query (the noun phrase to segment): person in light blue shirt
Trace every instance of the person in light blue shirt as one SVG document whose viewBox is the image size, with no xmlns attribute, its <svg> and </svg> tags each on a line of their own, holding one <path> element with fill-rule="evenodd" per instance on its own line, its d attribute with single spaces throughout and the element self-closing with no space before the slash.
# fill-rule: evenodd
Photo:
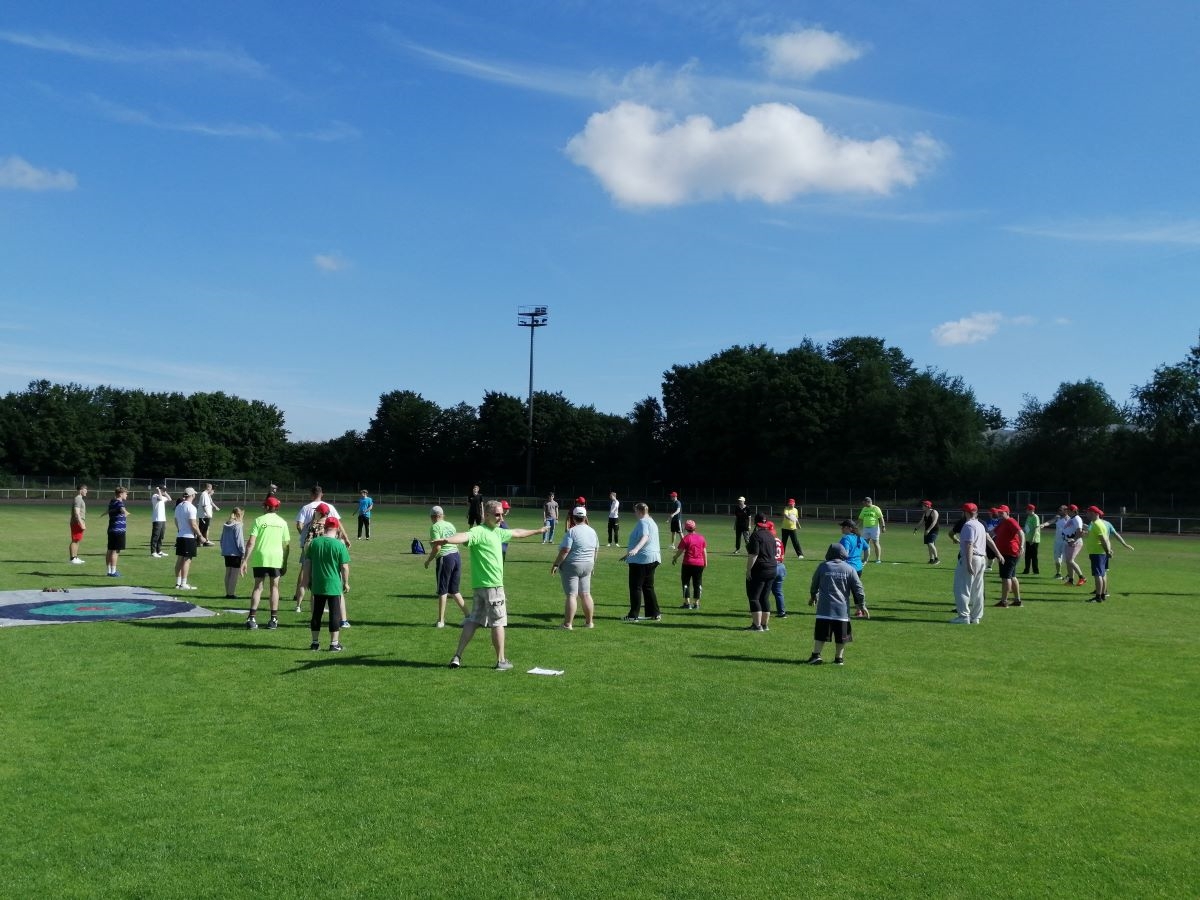
<svg viewBox="0 0 1200 900">
<path fill-rule="evenodd" d="M 658 525 L 650 516 L 647 504 L 640 502 L 634 505 L 635 523 L 628 538 L 628 551 L 620 560 L 628 563 L 629 571 L 628 579 L 630 599 L 630 612 L 622 621 L 637 622 L 644 603 L 645 618 L 656 622 L 662 619 L 654 585 L 655 571 L 662 561 Z"/>
<path fill-rule="evenodd" d="M 360 494 L 357 506 L 357 520 L 358 524 L 357 535 L 358 540 L 370 540 L 371 518 L 374 502 L 367 490 L 363 489 Z"/>
</svg>

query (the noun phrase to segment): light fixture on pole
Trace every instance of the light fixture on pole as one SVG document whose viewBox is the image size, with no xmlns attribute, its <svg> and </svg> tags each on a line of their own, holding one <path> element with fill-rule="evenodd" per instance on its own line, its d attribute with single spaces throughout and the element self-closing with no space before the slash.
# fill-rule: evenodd
<svg viewBox="0 0 1200 900">
<path fill-rule="evenodd" d="M 548 324 L 548 306 L 518 306 L 518 326 L 530 328 L 529 384 L 528 393 L 528 413 L 527 460 L 525 486 L 528 492 L 532 487 L 533 435 L 533 384 L 534 362 L 534 334 L 536 329 Z"/>
</svg>

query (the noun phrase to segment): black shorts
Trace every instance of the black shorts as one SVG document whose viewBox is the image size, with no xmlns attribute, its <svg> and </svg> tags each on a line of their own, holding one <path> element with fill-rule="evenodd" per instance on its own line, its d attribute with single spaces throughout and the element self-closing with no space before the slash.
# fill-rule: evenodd
<svg viewBox="0 0 1200 900">
<path fill-rule="evenodd" d="M 194 558 L 197 556 L 197 538 L 193 537 L 177 537 L 175 544 L 175 552 L 177 557 Z"/>
<path fill-rule="evenodd" d="M 925 533 L 923 540 L 925 544 L 932 544 L 936 543 L 939 533 L 937 528 L 934 528 Z"/>
<path fill-rule="evenodd" d="M 1019 557 L 1000 556 L 999 573 L 1001 579 L 1010 579 L 1015 577 Z"/>
<path fill-rule="evenodd" d="M 670 520 L 670 533 L 675 534 L 681 534 L 682 532 L 680 519 L 677 517 L 672 517 Z"/>
<path fill-rule="evenodd" d="M 243 556 L 224 556 L 225 564 L 225 568 L 230 569 L 235 569 L 240 568 L 243 560 Z"/>
<path fill-rule="evenodd" d="M 816 618 L 814 628 L 814 640 L 820 642 L 826 642 L 831 640 L 839 644 L 849 643 L 853 641 L 851 623 L 846 621 Z"/>
<path fill-rule="evenodd" d="M 253 575 L 256 579 L 261 578 L 277 578 L 281 576 L 282 572 L 280 568 L 270 567 L 253 567 Z"/>
<path fill-rule="evenodd" d="M 437 596 L 459 593 L 461 573 L 461 554 L 456 552 L 435 558 L 437 589 Z"/>
<path fill-rule="evenodd" d="M 107 549 L 110 551 L 122 551 L 126 549 L 126 542 L 127 534 L 124 532 L 114 533 L 116 532 L 107 532 Z"/>
</svg>

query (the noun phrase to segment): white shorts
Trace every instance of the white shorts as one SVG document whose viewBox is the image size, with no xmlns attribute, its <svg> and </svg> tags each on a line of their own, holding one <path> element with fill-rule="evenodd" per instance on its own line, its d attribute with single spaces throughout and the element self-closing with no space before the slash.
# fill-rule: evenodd
<svg viewBox="0 0 1200 900">
<path fill-rule="evenodd" d="M 862 537 L 866 540 L 879 540 L 881 532 L 880 526 L 869 526 L 862 529 Z"/>
</svg>

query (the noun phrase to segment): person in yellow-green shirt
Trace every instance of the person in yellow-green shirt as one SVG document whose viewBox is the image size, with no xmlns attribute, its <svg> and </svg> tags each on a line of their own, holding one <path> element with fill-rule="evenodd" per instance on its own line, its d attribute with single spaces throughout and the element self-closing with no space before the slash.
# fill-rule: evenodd
<svg viewBox="0 0 1200 900">
<path fill-rule="evenodd" d="M 1084 550 L 1088 555 L 1095 586 L 1094 593 L 1086 602 L 1104 602 L 1108 596 L 1108 563 L 1112 555 L 1112 543 L 1110 537 L 1112 527 L 1103 518 L 1103 512 L 1099 507 L 1092 505 L 1086 511 L 1089 525 L 1083 539 Z"/>
<path fill-rule="evenodd" d="M 869 562 L 869 551 L 873 549 L 875 554 L 874 562 L 879 565 L 882 561 L 881 544 L 881 534 L 886 531 L 886 523 L 882 509 L 874 504 L 871 497 L 863 497 L 863 507 L 857 516 L 862 532 L 862 537 L 867 541 L 869 550 L 867 562 Z"/>
<path fill-rule="evenodd" d="M 805 559 L 798 537 L 799 523 L 799 512 L 794 498 L 789 498 L 782 514 L 783 520 L 781 527 L 781 539 L 785 553 L 790 540 L 798 559 Z"/>
<path fill-rule="evenodd" d="M 1022 574 L 1028 576 L 1031 572 L 1035 575 L 1039 574 L 1039 565 L 1038 554 L 1041 538 L 1042 524 L 1036 510 L 1036 505 L 1031 503 L 1026 505 L 1026 511 L 1023 523 L 1023 530 L 1025 537 L 1025 561 Z"/>
</svg>

